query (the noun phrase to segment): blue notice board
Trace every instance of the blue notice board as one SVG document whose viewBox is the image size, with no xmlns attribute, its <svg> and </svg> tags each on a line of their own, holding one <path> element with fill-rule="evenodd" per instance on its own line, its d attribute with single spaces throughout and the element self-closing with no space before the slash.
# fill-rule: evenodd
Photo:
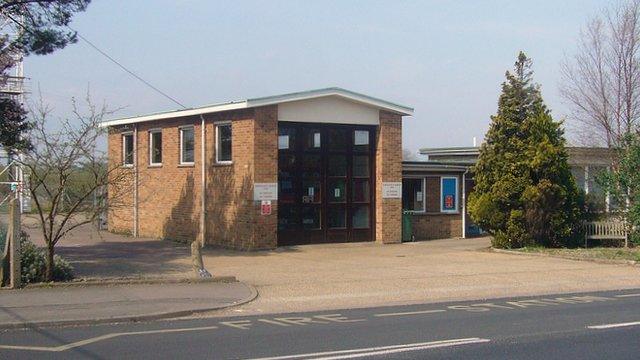
<svg viewBox="0 0 640 360">
<path fill-rule="evenodd" d="M 457 211 L 457 178 L 442 178 L 441 207 L 443 211 Z"/>
</svg>

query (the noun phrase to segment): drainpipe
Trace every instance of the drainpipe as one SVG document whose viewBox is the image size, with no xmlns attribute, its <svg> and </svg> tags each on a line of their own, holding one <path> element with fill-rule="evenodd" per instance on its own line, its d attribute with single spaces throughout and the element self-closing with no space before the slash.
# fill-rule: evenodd
<svg viewBox="0 0 640 360">
<path fill-rule="evenodd" d="M 466 238 L 466 175 L 469 171 L 468 167 L 465 172 L 462 175 L 462 238 Z"/>
<path fill-rule="evenodd" d="M 205 120 L 202 114 L 200 114 L 201 124 L 201 207 L 200 220 L 201 246 L 204 246 L 205 240 L 205 233 L 206 225 L 205 227 L 206 213 L 205 215 L 206 207 L 206 196 L 205 192 L 206 188 L 206 179 L 205 152 L 205 134 L 206 136 L 205 127 Z"/>
<path fill-rule="evenodd" d="M 138 126 L 139 125 L 135 124 L 133 138 L 134 146 L 133 150 L 134 154 L 134 188 L 133 211 L 133 236 L 138 238 L 138 175 L 138 140 Z"/>
</svg>

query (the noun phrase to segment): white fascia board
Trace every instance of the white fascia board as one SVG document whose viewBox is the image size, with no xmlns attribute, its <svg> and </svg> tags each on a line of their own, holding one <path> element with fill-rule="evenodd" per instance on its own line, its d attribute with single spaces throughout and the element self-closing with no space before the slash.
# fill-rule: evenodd
<svg viewBox="0 0 640 360">
<path fill-rule="evenodd" d="M 356 102 L 405 115 L 409 116 L 413 115 L 414 109 L 412 108 L 396 104 L 390 102 L 338 88 L 323 89 L 304 92 L 281 95 L 269 97 L 251 99 L 247 99 L 248 107 L 253 107 L 264 106 L 288 102 L 298 101 L 330 96 L 338 96 Z"/>
<path fill-rule="evenodd" d="M 104 121 L 99 126 L 104 127 L 129 124 L 142 122 L 197 115 L 233 110 L 257 107 L 310 99 L 329 96 L 337 96 L 370 106 L 408 116 L 413 115 L 414 109 L 409 107 L 404 106 L 350 91 L 340 88 L 328 88 L 324 89 L 314 90 L 304 92 L 294 93 L 251 99 L 196 108 L 159 113 L 141 116 L 124 118 Z"/>
<path fill-rule="evenodd" d="M 247 101 L 243 101 L 239 102 L 229 103 L 184 110 L 180 110 L 141 116 L 109 120 L 100 123 L 100 127 L 104 127 L 129 124 L 173 118 L 191 116 L 224 111 L 242 109 L 247 108 Z"/>
</svg>

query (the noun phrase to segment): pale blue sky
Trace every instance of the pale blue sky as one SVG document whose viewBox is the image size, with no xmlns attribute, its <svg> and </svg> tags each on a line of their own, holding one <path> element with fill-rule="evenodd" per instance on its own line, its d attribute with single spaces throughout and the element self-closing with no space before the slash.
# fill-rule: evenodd
<svg viewBox="0 0 640 360">
<path fill-rule="evenodd" d="M 187 106 L 195 106 L 218 102 L 333 86 L 338 86 L 414 107 L 415 115 L 405 119 L 403 141 L 405 148 L 472 145 L 472 136 L 481 139 L 495 110 L 504 71 L 511 67 L 520 49 L 533 58 L 536 81 L 542 85 L 543 96 L 557 118 L 568 113 L 558 94 L 560 61 L 573 52 L 580 27 L 611 2 L 590 0 L 488 1 L 219 1 L 193 0 L 116 1 L 94 0 L 87 12 L 77 15 L 72 24 L 75 29 L 134 71 Z M 39 83 L 46 100 L 62 115 L 69 110 L 70 97 L 83 97 L 89 83 L 94 99 L 105 101 L 113 107 L 126 107 L 116 115 L 123 116 L 174 109 L 178 106 L 145 87 L 81 41 L 47 57 L 29 57 L 25 63 L 25 71 L 35 91 Z"/>
</svg>

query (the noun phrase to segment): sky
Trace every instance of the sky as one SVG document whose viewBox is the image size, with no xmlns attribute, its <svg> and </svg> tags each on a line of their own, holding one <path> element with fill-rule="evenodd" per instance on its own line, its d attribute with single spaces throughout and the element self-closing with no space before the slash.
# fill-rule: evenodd
<svg viewBox="0 0 640 360">
<path fill-rule="evenodd" d="M 556 119 L 565 118 L 570 109 L 559 96 L 560 63 L 574 52 L 581 27 L 612 3 L 604 0 L 469 1 L 354 1 L 312 1 L 108 0 L 93 0 L 86 12 L 75 15 L 71 27 L 137 74 L 188 107 L 319 88 L 337 86 L 416 108 L 414 116 L 405 118 L 403 132 L 403 147 L 413 152 L 422 147 L 471 146 L 473 137 L 481 140 L 497 107 L 497 101 L 505 71 L 511 68 L 520 50 L 533 59 L 534 78 L 542 87 L 542 94 Z M 89 89 L 93 100 L 119 109 L 114 118 L 177 109 L 177 105 L 147 87 L 81 41 L 47 56 L 32 56 L 25 59 L 25 71 L 34 98 L 39 91 L 58 117 L 65 117 L 70 111 L 71 98 L 83 98 Z"/>
</svg>

